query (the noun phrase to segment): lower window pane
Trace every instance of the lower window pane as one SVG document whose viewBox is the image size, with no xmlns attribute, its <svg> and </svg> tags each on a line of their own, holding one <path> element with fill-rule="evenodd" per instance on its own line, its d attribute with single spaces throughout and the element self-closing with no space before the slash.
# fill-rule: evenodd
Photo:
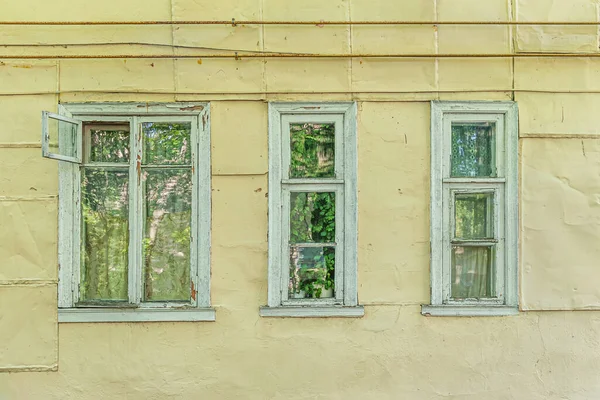
<svg viewBox="0 0 600 400">
<path fill-rule="evenodd" d="M 191 294 L 190 268 L 191 260 L 190 256 L 192 188 L 191 169 L 169 169 L 167 170 L 149 170 L 145 172 L 145 219 L 143 248 L 144 296 L 144 301 L 189 301 Z"/>
<path fill-rule="evenodd" d="M 82 257 L 80 302 L 86 302 L 107 300 L 112 301 L 128 301 L 128 250 L 129 232 L 128 209 L 128 173 L 124 171 L 93 169 L 84 168 L 82 172 L 81 197 L 82 217 Z"/>
<path fill-rule="evenodd" d="M 290 270 L 289 289 L 288 293 L 290 299 L 313 298 L 330 298 L 334 297 L 335 289 L 335 247 L 331 246 L 323 247 L 290 246 Z"/>
<path fill-rule="evenodd" d="M 493 248 L 490 246 L 452 246 L 451 283 L 451 298 L 456 299 L 469 299 L 492 298 L 496 296 L 495 291 L 494 279 Z"/>
</svg>

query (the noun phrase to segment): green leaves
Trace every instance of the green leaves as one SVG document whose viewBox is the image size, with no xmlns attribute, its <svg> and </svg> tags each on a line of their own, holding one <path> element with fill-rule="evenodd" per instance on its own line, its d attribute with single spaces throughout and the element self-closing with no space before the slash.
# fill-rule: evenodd
<svg viewBox="0 0 600 400">
<path fill-rule="evenodd" d="M 291 205 L 290 220 L 290 243 L 330 243 L 335 242 L 335 193 L 331 192 L 318 193 L 312 192 L 292 192 L 290 198 Z"/>
<path fill-rule="evenodd" d="M 142 123 L 142 129 L 144 136 L 144 151 L 143 164 L 191 164 L 191 144 L 190 140 L 191 134 L 191 123 L 149 123 Z"/>
<path fill-rule="evenodd" d="M 291 138 L 290 169 L 289 174 L 291 178 L 308 178 L 335 177 L 334 161 L 335 157 L 335 128 L 333 124 L 322 124 L 306 123 L 304 124 L 290 124 L 290 131 Z"/>
</svg>

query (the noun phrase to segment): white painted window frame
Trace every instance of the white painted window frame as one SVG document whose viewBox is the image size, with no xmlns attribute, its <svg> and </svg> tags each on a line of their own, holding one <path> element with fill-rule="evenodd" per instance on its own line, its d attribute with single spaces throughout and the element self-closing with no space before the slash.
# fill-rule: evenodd
<svg viewBox="0 0 600 400">
<path fill-rule="evenodd" d="M 518 113 L 516 102 L 473 102 L 431 101 L 431 108 L 431 245 L 431 304 L 422 306 L 422 314 L 434 316 L 496 316 L 513 315 L 518 313 Z M 482 244 L 496 244 L 495 258 L 496 272 L 495 278 L 497 299 L 473 299 L 455 300 L 450 298 L 451 254 L 451 237 L 454 225 L 454 194 L 459 193 L 481 193 L 494 192 L 493 239 Z M 495 122 L 495 160 L 497 177 L 473 178 L 450 178 L 451 148 L 451 125 L 452 121 L 469 122 Z"/>
<path fill-rule="evenodd" d="M 59 105 L 59 113 L 70 120 L 82 124 L 88 121 L 101 122 L 122 122 L 130 124 L 130 154 L 132 159 L 141 154 L 141 144 L 140 123 L 146 121 L 192 122 L 192 220 L 191 279 L 196 296 L 190 303 L 160 302 L 145 303 L 141 301 L 142 295 L 140 254 L 143 231 L 141 212 L 143 204 L 142 196 L 130 196 L 130 232 L 128 282 L 129 304 L 125 307 L 101 307 L 77 306 L 80 274 L 80 168 L 83 164 L 74 160 L 59 159 L 59 281 L 58 315 L 59 322 L 123 322 L 146 321 L 215 321 L 215 311 L 210 305 L 210 226 L 211 216 L 210 155 L 210 107 L 208 103 L 126 103 L 116 104 L 112 103 L 78 104 Z M 141 180 L 135 163 L 129 163 L 130 194 L 133 190 L 141 194 Z"/>
<path fill-rule="evenodd" d="M 322 103 L 278 103 L 269 103 L 269 226 L 268 305 L 260 308 L 260 315 L 266 317 L 360 317 L 364 315 L 364 308 L 358 304 L 357 285 L 357 149 L 356 102 Z M 289 234 L 290 192 L 336 192 L 336 270 L 335 277 L 336 287 L 334 299 L 288 299 L 289 259 Z M 301 179 L 289 177 L 290 150 L 289 123 L 318 122 L 335 124 L 335 178 L 307 178 Z"/>
</svg>

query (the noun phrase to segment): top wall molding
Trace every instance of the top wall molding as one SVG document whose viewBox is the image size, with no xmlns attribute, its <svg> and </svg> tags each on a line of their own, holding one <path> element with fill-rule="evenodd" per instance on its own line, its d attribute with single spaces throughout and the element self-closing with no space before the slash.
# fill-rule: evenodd
<svg viewBox="0 0 600 400">
<path fill-rule="evenodd" d="M 415 21 L 411 20 L 365 21 L 290 21 L 283 20 L 279 21 L 268 21 L 250 20 L 238 21 L 232 19 L 230 20 L 184 20 L 180 21 L 174 20 L 119 21 L 0 21 L 0 25 L 62 26 L 115 25 L 228 25 L 232 26 L 245 25 L 313 25 L 319 27 L 326 25 L 419 25 L 477 25 L 526 26 L 600 26 L 600 21 Z"/>
</svg>

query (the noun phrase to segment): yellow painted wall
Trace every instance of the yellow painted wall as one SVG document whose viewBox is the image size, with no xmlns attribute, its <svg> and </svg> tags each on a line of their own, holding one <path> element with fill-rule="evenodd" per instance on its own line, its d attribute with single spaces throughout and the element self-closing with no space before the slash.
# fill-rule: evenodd
<svg viewBox="0 0 600 400">
<path fill-rule="evenodd" d="M 0 58 L 0 399 L 316 399 L 593 400 L 600 396 L 600 58 L 371 59 L 217 59 L 11 60 Z M 217 322 L 57 324 L 57 165 L 40 157 L 40 110 L 55 110 L 59 101 L 211 101 L 213 218 L 212 223 L 212 303 L 217 311 Z M 364 319 L 260 319 L 257 309 L 267 298 L 267 102 L 273 100 L 358 100 L 359 192 L 359 302 L 365 306 Z M 429 303 L 429 103 L 433 100 L 517 100 L 520 120 L 520 315 L 511 317 L 485 318 L 440 318 L 420 316 L 420 304 Z M 240 50 L 351 53 L 455 53 L 598 52 L 598 27 L 414 26 L 181 26 L 0 26 L 0 53 L 4 55 L 95 54 L 192 54 L 216 52 L 182 46 Z M 543 21 L 547 20 L 598 21 L 597 0 L 288 0 L 180 0 L 78 1 L 0 0 L 0 20 L 260 20 L 420 20 Z M 1 46 L 1 44 L 67 43 L 66 47 Z M 113 44 L 133 42 L 160 43 L 168 46 Z M 327 92 L 314 95 L 292 93 L 299 91 Z"/>
</svg>

